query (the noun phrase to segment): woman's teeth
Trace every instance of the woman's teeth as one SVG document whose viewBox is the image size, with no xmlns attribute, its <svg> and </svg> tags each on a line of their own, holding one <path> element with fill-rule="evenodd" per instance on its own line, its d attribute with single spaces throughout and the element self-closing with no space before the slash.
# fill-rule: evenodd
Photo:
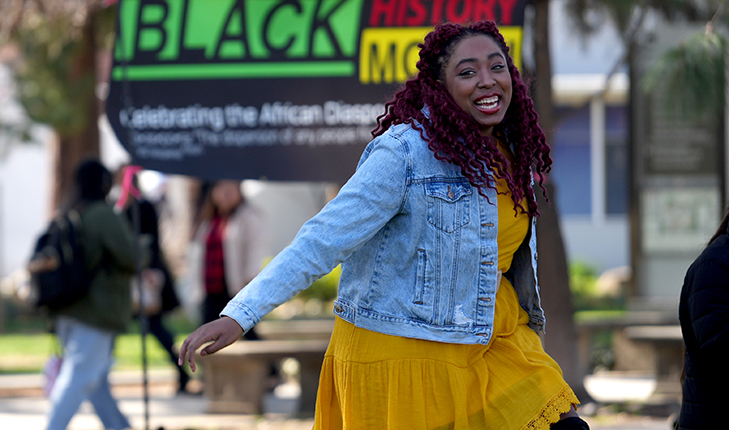
<svg viewBox="0 0 729 430">
<path fill-rule="evenodd" d="M 499 98 L 498 96 L 494 96 L 488 98 L 482 99 L 478 101 L 475 103 L 477 107 L 484 109 L 493 109 L 497 107 L 498 106 Z"/>
</svg>

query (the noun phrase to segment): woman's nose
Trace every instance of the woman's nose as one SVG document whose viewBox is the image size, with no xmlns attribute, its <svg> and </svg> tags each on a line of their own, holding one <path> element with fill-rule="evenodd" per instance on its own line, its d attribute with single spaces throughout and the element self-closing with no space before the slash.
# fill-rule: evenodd
<svg viewBox="0 0 729 430">
<path fill-rule="evenodd" d="M 482 72 L 479 77 L 479 81 L 478 84 L 479 88 L 488 88 L 486 89 L 493 87 L 496 83 L 496 81 L 490 73 L 486 72 Z"/>
</svg>

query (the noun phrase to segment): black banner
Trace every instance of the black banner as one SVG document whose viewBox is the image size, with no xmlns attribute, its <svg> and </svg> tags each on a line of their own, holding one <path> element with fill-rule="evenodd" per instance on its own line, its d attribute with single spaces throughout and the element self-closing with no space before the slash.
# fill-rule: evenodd
<svg viewBox="0 0 729 430">
<path fill-rule="evenodd" d="M 445 21 L 465 23 L 485 19 L 497 21 L 517 63 L 520 59 L 524 7 L 529 0 L 122 0 L 119 5 L 118 33 L 107 113 L 115 133 L 132 156 L 133 163 L 150 169 L 211 179 L 220 178 L 325 181 L 344 181 L 351 175 L 379 115 L 384 112 L 384 102 L 394 94 L 399 85 L 415 72 L 419 44 L 435 24 Z"/>
</svg>

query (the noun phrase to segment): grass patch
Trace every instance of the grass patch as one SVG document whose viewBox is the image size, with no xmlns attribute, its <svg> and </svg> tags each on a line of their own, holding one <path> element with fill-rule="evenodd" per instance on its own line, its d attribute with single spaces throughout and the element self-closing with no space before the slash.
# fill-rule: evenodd
<svg viewBox="0 0 729 430">
<path fill-rule="evenodd" d="M 582 323 L 598 321 L 603 320 L 616 320 L 625 317 L 627 314 L 627 310 L 584 310 L 580 311 L 576 311 L 574 314 L 574 319 L 577 324 Z"/>
<path fill-rule="evenodd" d="M 55 350 L 55 338 L 50 334 L 25 334 L 23 335 L 0 335 L 0 374 L 36 373 L 40 372 L 46 360 Z M 125 334 L 117 337 L 114 352 L 114 362 L 113 369 L 120 370 L 142 369 L 142 343 L 140 334 Z M 148 335 L 146 341 L 148 368 L 163 368 L 167 367 L 174 368 L 167 353 L 153 336 Z M 176 341 L 180 342 L 186 338 L 184 334 L 175 337 Z"/>
<path fill-rule="evenodd" d="M 57 349 L 55 336 L 46 332 L 32 332 L 16 334 L 0 334 L 0 374 L 36 373 L 41 372 L 43 366 L 48 357 Z M 138 323 L 134 323 L 130 329 L 130 333 L 119 335 L 116 340 L 113 356 L 114 360 L 113 369 L 122 370 L 142 369 L 142 342 Z M 174 367 L 167 353 L 153 335 L 146 335 L 146 343 L 147 363 L 149 368 L 157 368 Z M 175 334 L 175 342 L 181 342 L 192 331 L 193 327 L 183 319 L 171 316 L 166 322 L 166 326 Z"/>
<path fill-rule="evenodd" d="M 114 369 L 124 370 L 137 369 L 142 369 L 142 342 L 140 334 L 129 334 L 117 337 L 114 353 L 115 362 Z M 170 359 L 168 354 L 159 343 L 155 337 L 147 334 L 146 341 L 147 364 L 149 368 L 174 367 Z M 185 339 L 186 335 L 177 335 L 174 340 L 181 343 Z"/>
<path fill-rule="evenodd" d="M 10 334 L 8 335 L 0 335 L 0 374 L 29 373 L 35 373 L 40 372 L 45 361 L 53 352 L 55 340 L 51 334 Z"/>
</svg>

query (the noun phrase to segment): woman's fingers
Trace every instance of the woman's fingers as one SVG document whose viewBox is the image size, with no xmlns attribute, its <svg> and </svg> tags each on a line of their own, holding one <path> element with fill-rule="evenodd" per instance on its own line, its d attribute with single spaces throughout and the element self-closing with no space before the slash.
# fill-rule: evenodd
<svg viewBox="0 0 729 430">
<path fill-rule="evenodd" d="M 178 365 L 183 366 L 185 361 L 188 360 L 192 371 L 196 371 L 196 366 L 194 358 L 195 352 L 199 345 L 195 346 L 195 339 L 198 335 L 198 331 L 202 329 L 201 327 L 187 337 L 183 343 L 180 349 L 178 359 Z M 189 353 L 189 361 L 187 356 Z"/>
<path fill-rule="evenodd" d="M 178 359 L 178 364 L 182 366 L 187 360 L 192 371 L 196 372 L 195 351 L 205 343 L 212 342 L 200 352 L 201 356 L 212 354 L 229 345 L 241 337 L 243 333 L 242 329 L 235 320 L 228 317 L 224 317 L 206 324 L 200 327 L 187 337 L 181 346 Z"/>
</svg>

